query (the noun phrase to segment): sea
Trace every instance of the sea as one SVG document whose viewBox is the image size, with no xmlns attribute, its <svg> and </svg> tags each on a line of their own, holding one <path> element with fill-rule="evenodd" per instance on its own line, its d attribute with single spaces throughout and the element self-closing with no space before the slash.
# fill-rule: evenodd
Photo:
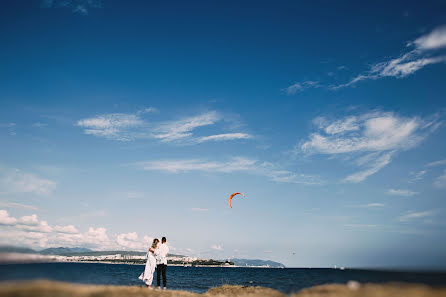
<svg viewBox="0 0 446 297">
<path fill-rule="evenodd" d="M 226 284 L 246 286 L 259 286 L 272 288 L 285 293 L 292 293 L 311 286 L 336 283 L 345 284 L 351 280 L 363 283 L 382 283 L 395 282 L 420 283 L 435 286 L 446 286 L 446 272 L 413 272 L 391 271 L 348 269 L 343 270 L 328 268 L 255 268 L 195 267 L 168 266 L 167 271 L 167 288 L 177 290 L 185 290 L 195 292 L 204 292 L 211 288 Z M 38 264 L 10 264 L 0 265 L 0 282 L 8 281 L 44 279 L 86 284 L 125 285 L 144 286 L 138 277 L 144 269 L 143 265 L 89 263 L 40 263 Z M 154 285 L 156 285 L 156 273 L 155 271 Z"/>
</svg>

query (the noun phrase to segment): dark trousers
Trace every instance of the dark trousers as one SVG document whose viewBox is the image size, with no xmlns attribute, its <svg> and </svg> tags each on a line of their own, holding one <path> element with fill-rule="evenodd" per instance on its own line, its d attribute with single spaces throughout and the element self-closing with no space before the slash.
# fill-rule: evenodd
<svg viewBox="0 0 446 297">
<path fill-rule="evenodd" d="M 161 275 L 162 273 L 163 282 L 163 286 L 166 287 L 166 271 L 167 265 L 163 264 L 158 264 L 157 267 L 157 284 L 158 288 L 160 285 L 160 281 Z"/>
</svg>

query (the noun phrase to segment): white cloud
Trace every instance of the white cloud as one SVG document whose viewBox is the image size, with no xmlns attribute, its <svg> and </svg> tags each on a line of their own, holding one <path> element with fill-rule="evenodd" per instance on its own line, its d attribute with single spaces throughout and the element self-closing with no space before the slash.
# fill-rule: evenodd
<svg viewBox="0 0 446 297">
<path fill-rule="evenodd" d="M 24 225 L 35 226 L 39 224 L 39 222 L 36 214 L 34 214 L 30 216 L 24 216 L 20 218 L 19 222 Z"/>
<path fill-rule="evenodd" d="M 333 89 L 337 89 L 352 86 L 361 81 L 368 80 L 374 80 L 386 77 L 390 77 L 403 78 L 414 73 L 428 65 L 442 63 L 446 62 L 446 55 L 432 55 L 432 51 L 446 47 L 446 26 L 442 26 L 433 30 L 433 31 L 420 37 L 414 41 L 408 43 L 408 46 L 414 46 L 415 48 L 399 57 L 373 65 L 368 72 L 358 75 L 349 82 L 330 87 Z"/>
<path fill-rule="evenodd" d="M 40 221 L 34 225 L 18 224 L 17 223 L 17 228 L 25 231 L 43 233 L 49 233 L 53 231 L 52 227 L 45 221 Z"/>
<path fill-rule="evenodd" d="M 91 226 L 85 234 L 86 241 L 91 243 L 92 242 L 96 242 L 100 243 L 106 242 L 110 239 L 108 237 L 106 228 L 100 227 L 96 228 L 92 227 Z"/>
<path fill-rule="evenodd" d="M 35 122 L 37 123 L 33 123 L 32 126 L 32 127 L 41 128 L 48 126 L 48 124 L 39 122 Z"/>
<path fill-rule="evenodd" d="M 197 128 L 212 125 L 221 120 L 221 115 L 214 111 L 210 111 L 197 116 L 190 117 L 179 120 L 164 123 L 159 126 L 155 131 L 154 137 L 161 140 L 161 141 L 168 142 L 179 140 L 188 137 L 193 136 L 192 131 Z"/>
<path fill-rule="evenodd" d="M 142 119 L 138 115 L 134 114 L 129 114 L 115 113 L 113 114 L 106 114 L 91 118 L 82 119 L 77 122 L 78 126 L 85 128 L 84 133 L 115 140 L 124 141 L 129 141 L 134 139 L 136 137 L 129 132 L 129 128 L 138 127 L 142 126 L 144 123 Z"/>
<path fill-rule="evenodd" d="M 222 251 L 223 250 L 222 246 L 217 244 L 213 244 L 211 247 L 211 249 L 219 251 Z"/>
<path fill-rule="evenodd" d="M 48 179 L 41 178 L 35 175 L 27 173 L 24 173 L 17 169 L 13 169 L 15 170 L 4 171 L 0 179 L 0 183 L 6 190 L 10 192 L 21 193 L 33 193 L 41 195 L 50 194 L 56 187 L 56 182 L 52 181 Z"/>
<path fill-rule="evenodd" d="M 228 133 L 224 134 L 220 134 L 201 137 L 198 140 L 198 142 L 215 141 L 222 141 L 240 139 L 247 139 L 252 138 L 252 136 L 246 133 Z"/>
<path fill-rule="evenodd" d="M 407 222 L 413 220 L 419 219 L 432 216 L 434 212 L 430 211 L 425 211 L 423 212 L 411 212 L 405 215 L 400 216 L 398 219 L 401 222 Z"/>
<path fill-rule="evenodd" d="M 445 47 L 446 47 L 446 26 L 440 26 L 429 33 L 420 37 L 413 42 L 418 49 L 423 50 L 430 50 L 439 49 Z"/>
<path fill-rule="evenodd" d="M 138 236 L 136 232 L 131 232 L 133 233 L 122 234 L 118 235 L 117 238 L 117 243 L 121 246 L 131 249 L 137 249 L 140 247 L 141 243 L 138 239 Z"/>
<path fill-rule="evenodd" d="M 438 188 L 446 188 L 446 170 L 444 170 L 443 174 L 441 176 L 437 177 L 434 183 L 434 185 Z"/>
<path fill-rule="evenodd" d="M 363 181 L 370 176 L 376 173 L 387 165 L 391 162 L 391 159 L 392 153 L 388 153 L 382 155 L 371 162 L 369 168 L 355 173 L 348 176 L 342 180 L 345 182 L 358 183 Z"/>
<path fill-rule="evenodd" d="M 419 194 L 418 192 L 410 191 L 412 190 L 402 189 L 389 189 L 386 193 L 390 195 L 399 196 L 403 196 L 408 197 L 413 196 Z"/>
<path fill-rule="evenodd" d="M 137 233 L 132 232 L 108 236 L 106 228 L 100 227 L 90 227 L 85 233 L 80 233 L 74 225 L 58 226 L 51 227 L 46 221 L 39 221 L 36 215 L 24 216 L 19 219 L 10 216 L 6 210 L 0 210 L 0 244 L 17 245 L 21 245 L 41 248 L 58 246 L 79 247 L 87 247 L 102 250 L 145 250 L 151 243 L 153 238 L 146 235 L 141 238 L 138 237 Z"/>
<path fill-rule="evenodd" d="M 337 120 L 324 128 L 325 136 L 322 132 L 310 134 L 310 140 L 305 142 L 301 147 L 303 151 L 308 153 L 315 152 L 325 154 L 338 154 L 352 152 L 372 152 L 411 148 L 419 143 L 424 138 L 417 133 L 421 129 L 423 122 L 418 118 L 408 118 L 400 117 L 392 113 L 376 112 L 372 112 L 356 117 L 348 117 L 341 120 Z"/>
<path fill-rule="evenodd" d="M 293 95 L 299 92 L 309 88 L 316 88 L 320 87 L 320 84 L 318 82 L 314 81 L 306 81 L 302 82 L 298 82 L 283 89 L 281 90 L 284 92 L 288 95 Z"/>
<path fill-rule="evenodd" d="M 420 171 L 415 173 L 411 173 L 412 177 L 413 176 L 409 181 L 411 183 L 418 181 L 424 178 L 424 177 L 427 172 L 426 170 L 422 170 Z"/>
<path fill-rule="evenodd" d="M 151 170 L 166 171 L 174 173 L 183 172 L 195 171 L 214 172 L 220 172 L 229 173 L 239 171 L 245 171 L 252 170 L 257 162 L 256 160 L 248 159 L 240 157 L 236 157 L 226 162 L 210 161 L 206 161 L 197 159 L 177 160 L 167 160 L 155 161 L 143 162 L 139 163 L 143 168 L 145 170 Z"/>
<path fill-rule="evenodd" d="M 390 77 L 403 78 L 414 73 L 428 65 L 441 63 L 446 62 L 446 56 L 433 57 L 425 58 L 418 58 L 414 60 L 409 60 L 411 55 L 407 56 L 403 56 L 389 61 L 379 63 L 373 66 L 370 72 L 371 73 L 367 78 L 371 79 L 375 79 L 383 77 Z"/>
<path fill-rule="evenodd" d="M 331 123 L 324 128 L 325 133 L 329 134 L 330 135 L 336 134 L 340 134 L 351 131 L 355 131 L 360 130 L 360 128 L 358 124 L 358 119 L 354 116 L 350 117 L 348 117 L 344 120 L 339 120 L 332 123 Z"/>
<path fill-rule="evenodd" d="M 68 225 L 66 226 L 56 226 L 54 227 L 54 231 L 59 233 L 74 234 L 79 234 L 79 232 L 76 228 L 76 227 L 72 225 Z"/>
<path fill-rule="evenodd" d="M 277 166 L 271 163 L 265 162 L 260 162 L 257 160 L 240 157 L 234 157 L 226 161 L 210 161 L 197 159 L 175 160 L 166 160 L 142 162 L 136 164 L 145 170 L 164 171 L 172 173 L 189 172 L 193 171 L 210 172 L 222 173 L 243 172 L 255 175 L 265 176 L 274 181 L 279 182 L 302 184 L 313 185 L 322 183 L 322 181 L 318 176 L 296 173 L 286 170 L 281 169 Z"/>
<path fill-rule="evenodd" d="M 361 206 L 367 208 L 372 208 L 383 207 L 386 205 L 382 203 L 369 203 Z"/>
<path fill-rule="evenodd" d="M 0 225 L 15 225 L 17 223 L 17 219 L 13 217 L 10 217 L 7 211 L 5 210 L 0 210 Z"/>
<path fill-rule="evenodd" d="M 426 166 L 430 167 L 441 166 L 446 165 L 446 159 L 442 159 L 444 160 L 440 160 L 432 162 L 426 165 Z"/>
<path fill-rule="evenodd" d="M 130 250 L 144 250 L 152 244 L 153 238 L 148 236 L 144 236 L 142 240 L 139 238 L 136 232 L 132 232 L 128 233 L 123 233 L 118 235 L 116 241 L 120 247 Z"/>
<path fill-rule="evenodd" d="M 148 122 L 141 117 L 147 113 L 157 112 L 157 109 L 151 107 L 139 111 L 134 114 L 127 114 L 119 113 L 102 115 L 90 118 L 82 119 L 77 122 L 77 126 L 84 128 L 84 133 L 112 140 L 123 141 L 130 141 L 138 139 L 154 139 L 167 143 L 172 142 L 177 143 L 196 144 L 208 141 L 226 141 L 240 139 L 248 139 L 253 137 L 249 134 L 240 132 L 215 134 L 206 136 L 199 136 L 195 135 L 195 130 L 202 127 L 211 126 L 223 121 L 229 122 L 234 121 L 229 117 L 223 117 L 218 111 L 209 111 L 197 115 L 169 121 L 159 122 Z"/>
<path fill-rule="evenodd" d="M 390 112 L 380 112 L 376 111 L 354 116 L 348 116 L 344 118 L 334 120 L 330 120 L 320 116 L 312 121 L 319 131 L 310 134 L 309 139 L 299 146 L 296 152 L 302 152 L 308 155 L 315 154 L 336 155 L 353 155 L 356 159 L 356 165 L 363 169 L 345 178 L 344 182 L 359 182 L 376 173 L 390 163 L 392 158 L 395 153 L 413 148 L 419 144 L 427 135 L 438 127 L 438 118 L 424 120 L 417 117 L 402 117 Z"/>
</svg>

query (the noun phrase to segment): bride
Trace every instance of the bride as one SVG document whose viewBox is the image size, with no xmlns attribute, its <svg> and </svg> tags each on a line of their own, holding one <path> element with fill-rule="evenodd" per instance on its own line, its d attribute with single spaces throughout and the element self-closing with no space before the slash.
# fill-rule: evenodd
<svg viewBox="0 0 446 297">
<path fill-rule="evenodd" d="M 153 241 L 152 245 L 149 249 L 146 255 L 147 261 L 145 266 L 145 270 L 143 272 L 139 277 L 139 279 L 143 281 L 148 287 L 150 290 L 152 283 L 153 279 L 153 275 L 156 267 L 156 257 L 158 256 L 159 252 L 157 245 L 159 242 L 159 240 L 155 238 Z"/>
</svg>

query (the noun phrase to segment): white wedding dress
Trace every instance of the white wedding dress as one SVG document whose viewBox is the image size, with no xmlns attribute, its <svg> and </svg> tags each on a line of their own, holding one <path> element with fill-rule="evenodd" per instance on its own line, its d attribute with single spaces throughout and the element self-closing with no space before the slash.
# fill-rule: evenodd
<svg viewBox="0 0 446 297">
<path fill-rule="evenodd" d="M 143 281 L 146 285 L 150 286 L 152 285 L 153 277 L 156 266 L 156 257 L 157 257 L 159 253 L 159 248 L 155 249 L 154 253 L 150 252 L 150 251 L 146 253 L 147 261 L 145 267 L 145 269 L 141 275 L 140 274 L 139 279 Z"/>
</svg>

